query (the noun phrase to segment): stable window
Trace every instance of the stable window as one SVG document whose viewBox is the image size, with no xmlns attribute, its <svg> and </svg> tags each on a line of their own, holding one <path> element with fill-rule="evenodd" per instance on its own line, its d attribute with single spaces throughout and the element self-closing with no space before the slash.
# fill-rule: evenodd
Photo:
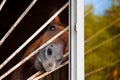
<svg viewBox="0 0 120 80">
<path fill-rule="evenodd" d="M 69 57 L 68 59 L 69 51 L 68 52 L 69 44 L 68 40 L 69 36 L 68 37 L 69 31 L 69 24 L 68 20 L 69 8 L 69 2 L 66 0 L 43 1 L 33 0 L 25 0 L 27 1 L 21 0 L 7 0 L 9 1 L 3 0 L 0 5 L 0 19 L 1 23 L 0 24 L 1 27 L 0 32 L 0 52 L 2 56 L 0 56 L 0 72 L 1 70 L 0 76 L 1 74 L 0 79 L 14 80 L 18 79 L 23 80 L 21 79 L 34 80 L 42 79 L 47 80 L 68 80 L 69 70 L 68 64 L 69 62 Z M 44 53 L 42 54 L 39 53 Z"/>
</svg>

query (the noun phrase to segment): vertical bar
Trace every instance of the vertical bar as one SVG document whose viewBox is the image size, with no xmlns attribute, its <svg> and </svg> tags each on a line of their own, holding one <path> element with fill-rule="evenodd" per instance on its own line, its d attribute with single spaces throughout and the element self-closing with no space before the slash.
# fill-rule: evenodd
<svg viewBox="0 0 120 80">
<path fill-rule="evenodd" d="M 77 32 L 77 80 L 84 80 L 84 0 L 77 0 L 77 25 L 76 23 L 77 30 L 76 28 Z"/>
<path fill-rule="evenodd" d="M 70 29 L 69 27 L 70 31 L 69 30 L 70 34 L 69 39 L 70 37 L 69 41 L 70 39 L 69 43 L 70 41 L 70 48 L 69 46 L 70 54 L 70 58 L 69 56 L 70 60 L 69 58 L 70 62 L 69 71 L 72 71 L 68 74 L 71 75 L 68 77 L 72 80 L 77 80 L 77 75 L 76 77 L 77 73 L 76 74 L 77 70 L 77 66 L 76 68 L 77 64 L 76 61 L 78 60 L 76 59 L 77 55 L 76 52 L 77 54 L 77 45 L 76 47 L 77 43 L 77 34 L 75 28 L 76 24 L 75 26 L 76 22 L 76 17 L 77 19 L 76 14 L 77 16 L 76 11 L 76 4 L 77 4 L 76 0 L 71 0 L 70 5 L 70 9 L 69 7 L 70 11 L 69 9 L 70 13 L 70 24 L 69 22 L 70 26 Z"/>
<path fill-rule="evenodd" d="M 70 66 L 71 72 L 70 74 L 71 80 L 84 80 L 84 4 L 83 6 L 84 2 L 83 0 L 71 0 L 70 7 L 70 50 L 69 48 L 70 52 L 70 58 L 71 56 L 70 61 Z"/>
</svg>

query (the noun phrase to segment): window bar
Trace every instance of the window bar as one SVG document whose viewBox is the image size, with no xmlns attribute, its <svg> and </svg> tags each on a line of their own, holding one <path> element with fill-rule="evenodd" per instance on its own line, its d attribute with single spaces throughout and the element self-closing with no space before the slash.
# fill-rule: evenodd
<svg viewBox="0 0 120 80">
<path fill-rule="evenodd" d="M 26 80 L 34 80 L 34 78 L 42 74 L 43 72 L 44 71 L 39 71 L 37 72 L 33 75 Z"/>
<path fill-rule="evenodd" d="M 41 71 L 39 71 L 37 72 L 26 80 L 34 80 L 35 77 L 40 76 L 41 76 L 43 72 Z M 64 58 L 67 57 L 68 57 L 69 53 L 67 52 L 68 53 L 64 54 Z M 56 70 L 52 70 L 55 71 L 59 69 L 54 69 Z M 46 74 L 44 77 L 47 76 Z M 50 73 L 49 72 L 49 74 L 50 74 Z"/>
<path fill-rule="evenodd" d="M 23 43 L 20 47 L 7 58 L 0 66 L 0 69 L 2 69 L 9 61 L 23 49 L 29 42 L 43 30 L 51 21 L 65 9 L 69 4 L 68 1 L 64 6 L 57 11 L 51 18 L 38 29 L 32 36 Z"/>
<path fill-rule="evenodd" d="M 34 5 L 35 4 L 37 0 L 33 0 L 31 3 L 21 15 L 17 20 L 11 27 L 8 31 L 3 37 L 0 41 L 0 47 L 2 45 L 7 38 L 12 32 L 20 22 L 30 10 Z M 1 66 L 0 68 L 1 70 Z M 5 1 L 6 0 L 4 0 L 4 1 Z M 2 5 L 1 4 L 1 6 L 2 6 Z M 1 7 L 0 6 L 0 8 L 1 8 Z"/>
<path fill-rule="evenodd" d="M 0 11 L 1 11 L 7 0 L 3 0 L 0 5 Z"/>
<path fill-rule="evenodd" d="M 106 43 L 111 41 L 119 37 L 120 37 L 120 34 L 118 34 L 116 35 L 111 38 L 104 41 L 97 45 L 85 52 L 85 56 L 86 55 L 96 49 L 100 47 Z"/>
<path fill-rule="evenodd" d="M 94 38 L 100 34 L 107 29 L 111 27 L 116 23 L 119 21 L 120 21 L 120 18 L 117 19 L 113 22 L 111 23 L 107 26 L 103 28 L 97 32 L 92 36 L 86 40 L 85 41 L 85 45 L 87 43 Z"/>
<path fill-rule="evenodd" d="M 65 29 L 61 31 L 49 40 L 37 49 L 28 56 L 22 60 L 17 64 L 6 72 L 1 76 L 0 75 L 0 80 L 2 80 L 4 78 L 16 69 L 28 60 L 32 57 L 37 54 L 38 51 L 46 46 L 50 43 L 61 35 L 66 31 L 68 30 L 68 27 L 65 28 Z"/>
<path fill-rule="evenodd" d="M 85 77 L 88 77 L 98 72 L 110 67 L 114 66 L 116 64 L 120 63 L 120 59 L 117 60 L 111 63 L 106 66 L 101 67 L 94 70 L 85 74 Z"/>
<path fill-rule="evenodd" d="M 65 62 L 60 65 L 60 66 L 53 70 L 49 72 L 46 72 L 39 76 L 33 79 L 34 80 L 38 80 L 48 75 L 56 70 L 57 70 L 63 67 L 69 63 L 69 61 L 65 61 Z M 29 80 L 29 79 L 28 78 L 28 80 Z"/>
<path fill-rule="evenodd" d="M 84 0 L 77 0 L 77 8 L 76 12 L 77 16 L 76 23 L 77 37 L 77 45 L 76 43 L 77 48 L 76 51 L 77 49 L 76 58 L 77 58 L 76 61 L 76 71 L 77 69 L 76 73 L 77 75 L 76 76 L 76 80 L 85 80 L 84 75 L 85 74 L 84 71 L 85 70 L 84 67 L 84 61 L 85 63 L 84 58 Z M 74 54 L 73 52 L 72 54 Z"/>
</svg>

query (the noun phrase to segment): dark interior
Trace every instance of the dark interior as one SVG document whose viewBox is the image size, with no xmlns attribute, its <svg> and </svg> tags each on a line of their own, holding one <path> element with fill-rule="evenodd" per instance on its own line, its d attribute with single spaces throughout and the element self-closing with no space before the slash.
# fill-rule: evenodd
<svg viewBox="0 0 120 80">
<path fill-rule="evenodd" d="M 0 47 L 0 64 L 8 57 L 24 42 L 43 24 L 49 19 L 52 11 L 56 8 L 58 9 L 64 5 L 67 1 L 68 0 L 38 0 L 36 3 L 23 19 L 18 25 L 15 29 L 6 40 Z M 7 0 L 7 1 L 3 8 L 0 12 L 0 39 L 1 39 L 14 23 L 32 1 L 33 0 Z M 22 56 L 29 45 L 37 39 L 37 37 L 41 36 L 44 31 L 46 30 L 44 30 L 34 39 L 20 52 L 1 70 L 0 71 L 0 75 L 1 75 L 8 70 L 19 61 Z M 68 25 L 68 8 L 67 8 L 59 15 L 61 20 L 63 24 Z M 8 77 L 3 80 L 9 80 L 10 74 Z M 52 76 L 54 76 L 53 74 Z M 60 80 L 62 80 L 61 78 Z"/>
</svg>

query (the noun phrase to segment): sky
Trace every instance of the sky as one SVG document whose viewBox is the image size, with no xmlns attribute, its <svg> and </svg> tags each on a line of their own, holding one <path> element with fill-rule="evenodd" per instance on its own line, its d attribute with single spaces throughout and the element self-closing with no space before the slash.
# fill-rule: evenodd
<svg viewBox="0 0 120 80">
<path fill-rule="evenodd" d="M 93 7 L 97 9 L 94 10 L 94 14 L 99 15 L 103 15 L 105 11 L 106 10 L 110 8 L 112 3 L 112 1 L 110 0 L 84 0 L 85 5 L 88 4 L 93 4 L 95 6 Z M 100 6 L 98 8 L 96 8 L 99 4 Z M 102 5 L 100 5 L 100 4 L 101 4 Z"/>
</svg>

